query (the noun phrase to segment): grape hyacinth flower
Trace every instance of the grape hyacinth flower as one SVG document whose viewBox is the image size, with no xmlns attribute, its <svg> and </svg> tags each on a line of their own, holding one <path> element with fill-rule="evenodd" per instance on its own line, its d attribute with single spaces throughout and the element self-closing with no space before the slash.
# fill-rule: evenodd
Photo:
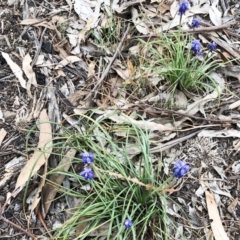
<svg viewBox="0 0 240 240">
<path fill-rule="evenodd" d="M 83 152 L 85 153 L 81 153 L 80 156 L 81 156 L 84 163 L 87 164 L 93 163 L 95 157 L 94 154 L 93 154 L 90 152 Z"/>
<path fill-rule="evenodd" d="M 210 43 L 209 43 L 208 47 L 210 50 L 211 51 L 215 51 L 217 47 L 217 44 L 214 42 Z"/>
<path fill-rule="evenodd" d="M 202 52 L 200 50 L 202 46 L 201 45 L 200 40 L 196 40 L 196 39 L 192 41 L 191 45 L 191 49 L 195 54 L 199 54 L 197 53 Z"/>
<path fill-rule="evenodd" d="M 175 163 L 174 168 L 174 177 L 181 178 L 190 170 L 190 166 L 184 161 L 179 160 Z"/>
<path fill-rule="evenodd" d="M 198 18 L 194 17 L 192 20 L 192 28 L 198 28 L 200 26 L 201 22 Z"/>
<path fill-rule="evenodd" d="M 200 52 L 197 52 L 197 55 L 201 57 L 203 57 L 204 53 L 202 51 L 198 51 Z"/>
<path fill-rule="evenodd" d="M 129 219 L 125 219 L 124 224 L 124 225 L 126 228 L 130 228 L 133 224 L 131 220 Z"/>
<path fill-rule="evenodd" d="M 94 173 L 92 169 L 87 167 L 85 167 L 83 171 L 79 173 L 79 174 L 85 178 L 85 180 L 90 180 L 94 178 Z"/>
<path fill-rule="evenodd" d="M 181 0 L 180 4 L 179 5 L 179 10 L 178 11 L 180 15 L 182 15 L 190 8 L 190 4 L 189 4 L 188 0 Z"/>
</svg>

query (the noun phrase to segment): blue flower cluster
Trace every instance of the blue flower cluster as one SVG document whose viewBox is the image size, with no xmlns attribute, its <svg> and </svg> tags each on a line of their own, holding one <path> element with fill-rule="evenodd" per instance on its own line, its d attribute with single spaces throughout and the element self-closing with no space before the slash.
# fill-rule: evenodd
<svg viewBox="0 0 240 240">
<path fill-rule="evenodd" d="M 209 47 L 210 51 L 212 51 L 216 50 L 217 44 L 214 42 L 208 44 L 208 49 Z"/>
<path fill-rule="evenodd" d="M 191 50 L 196 54 L 200 56 L 203 56 L 203 52 L 201 51 L 202 47 L 201 42 L 200 44 L 200 40 L 199 40 L 193 39 L 195 40 L 192 40 L 191 46 Z M 209 42 L 208 47 L 210 51 L 215 51 L 217 47 L 217 44 L 213 42 L 211 43 L 210 44 Z"/>
<path fill-rule="evenodd" d="M 84 163 L 87 165 L 83 168 L 85 169 L 78 174 L 83 177 L 84 177 L 85 180 L 92 180 L 94 177 L 94 171 L 88 166 L 94 162 L 95 156 L 93 153 L 89 152 L 84 152 L 79 154 L 82 159 L 83 163 Z M 132 227 L 133 224 L 131 220 L 127 218 L 126 218 L 123 224 L 125 227 L 127 229 L 131 227 Z"/>
<path fill-rule="evenodd" d="M 131 220 L 129 219 L 125 219 L 124 224 L 125 227 L 128 228 L 132 227 L 133 224 Z"/>
<path fill-rule="evenodd" d="M 198 28 L 200 26 L 201 22 L 198 18 L 194 17 L 192 20 L 192 28 Z"/>
<path fill-rule="evenodd" d="M 182 0 L 179 5 L 179 14 L 181 15 L 185 14 L 186 11 L 190 8 L 190 4 L 189 4 L 188 0 Z"/>
<path fill-rule="evenodd" d="M 79 173 L 81 174 L 80 175 L 84 177 L 86 181 L 87 180 L 90 180 L 94 178 L 94 173 L 92 169 L 88 167 L 85 167 L 83 171 Z"/>
<path fill-rule="evenodd" d="M 83 152 L 85 153 L 81 153 L 80 156 L 81 158 L 82 156 L 82 159 L 85 164 L 89 164 L 94 162 L 95 157 L 94 154 L 93 154 L 90 152 Z"/>
<path fill-rule="evenodd" d="M 196 40 L 194 39 L 191 44 L 191 50 L 196 54 L 201 55 L 201 50 L 202 46 L 201 45 L 200 40 Z"/>
<path fill-rule="evenodd" d="M 179 160 L 175 163 L 174 168 L 174 177 L 181 178 L 190 170 L 190 166 L 184 161 Z"/>
<path fill-rule="evenodd" d="M 90 152 L 83 152 L 85 153 L 81 153 L 80 156 L 82 159 L 83 163 L 87 164 L 88 165 L 94 162 L 95 156 L 95 155 Z M 85 180 L 90 180 L 94 178 L 94 173 L 92 169 L 88 166 L 86 166 L 83 171 L 79 173 L 80 175 L 84 177 Z"/>
<path fill-rule="evenodd" d="M 202 46 L 201 45 L 200 40 L 193 40 L 191 44 L 191 50 L 196 54 L 199 56 L 203 56 L 203 52 L 201 50 Z M 179 4 L 179 6 L 178 13 L 182 16 L 190 8 L 190 4 L 188 0 L 181 0 Z M 201 24 L 201 20 L 195 17 L 194 17 L 191 24 L 192 28 L 198 28 Z M 210 51 L 215 51 L 217 47 L 217 44 L 213 42 L 211 43 L 209 43 L 208 47 Z"/>
</svg>

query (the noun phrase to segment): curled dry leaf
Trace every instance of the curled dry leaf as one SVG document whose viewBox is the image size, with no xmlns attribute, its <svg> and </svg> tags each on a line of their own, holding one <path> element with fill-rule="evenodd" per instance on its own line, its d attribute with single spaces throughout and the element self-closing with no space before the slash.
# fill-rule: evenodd
<svg viewBox="0 0 240 240">
<path fill-rule="evenodd" d="M 49 22 L 48 21 L 44 21 L 41 19 L 25 19 L 21 21 L 20 24 L 24 25 L 28 25 L 37 26 L 35 27 L 41 26 L 47 28 L 51 30 L 55 30 L 56 29 L 54 25 L 53 25 Z"/>
<path fill-rule="evenodd" d="M 61 61 L 59 63 L 55 68 L 55 69 L 59 69 L 69 64 L 76 62 L 82 61 L 79 57 L 75 56 L 69 56 L 67 57 Z"/>
<path fill-rule="evenodd" d="M 48 157 L 50 156 L 52 149 L 52 135 L 51 124 L 49 123 L 49 119 L 46 111 L 44 108 L 40 114 L 39 124 L 40 130 L 39 140 L 37 148 L 29 160 L 23 168 L 21 172 L 18 177 L 15 188 L 15 191 L 18 192 L 23 188 L 26 183 L 40 168 L 43 164 L 47 164 Z"/>
<path fill-rule="evenodd" d="M 211 7 L 210 5 L 209 12 L 209 16 L 212 22 L 215 26 L 218 26 L 222 24 L 222 13 L 218 10 L 216 6 L 212 5 Z"/>
<path fill-rule="evenodd" d="M 116 111 L 107 110 L 101 117 L 101 118 L 104 117 L 108 118 L 117 123 L 133 124 L 134 125 L 142 129 L 151 129 L 151 131 L 175 131 L 175 129 L 171 124 L 167 124 L 165 125 L 148 121 L 140 120 L 136 120 L 127 116 L 128 115 L 122 114 L 124 113 L 119 114 L 118 115 Z"/>
<path fill-rule="evenodd" d="M 228 207 L 227 209 L 229 213 L 230 213 L 234 214 L 235 209 L 237 206 L 238 202 L 238 198 L 235 198 Z"/>
</svg>

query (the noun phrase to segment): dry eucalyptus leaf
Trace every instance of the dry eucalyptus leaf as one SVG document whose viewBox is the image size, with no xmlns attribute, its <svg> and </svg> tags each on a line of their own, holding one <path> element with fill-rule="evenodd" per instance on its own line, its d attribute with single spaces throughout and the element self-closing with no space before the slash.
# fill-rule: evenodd
<svg viewBox="0 0 240 240">
<path fill-rule="evenodd" d="M 100 117 L 106 117 L 117 123 L 133 124 L 142 129 L 144 129 L 154 131 L 175 131 L 175 128 L 169 124 L 165 126 L 165 125 L 152 122 L 148 121 L 140 120 L 135 120 L 129 117 L 122 113 L 118 115 L 115 111 L 108 110 Z"/>
<path fill-rule="evenodd" d="M 229 239 L 225 231 L 224 230 L 220 217 L 218 210 L 218 207 L 214 198 L 214 195 L 207 191 L 205 193 L 207 205 L 211 226 L 215 239 L 220 240 L 229 240 Z"/>
<path fill-rule="evenodd" d="M 49 123 L 49 119 L 46 110 L 44 108 L 40 114 L 39 121 L 39 125 L 40 131 L 39 140 L 37 148 L 29 160 L 23 168 L 21 172 L 18 177 L 16 184 L 15 189 L 18 192 L 22 189 L 27 181 L 39 170 L 41 166 L 47 162 L 49 156 L 50 156 L 52 149 L 52 133 L 51 124 Z"/>
<path fill-rule="evenodd" d="M 14 62 L 13 62 L 8 53 L 1 52 L 3 57 L 6 61 L 14 74 L 18 79 L 22 87 L 26 89 L 26 82 L 24 78 L 23 77 L 23 73 L 20 67 Z"/>
<path fill-rule="evenodd" d="M 132 20 L 136 28 L 140 33 L 145 34 L 149 34 L 150 32 L 149 28 L 148 27 L 143 21 L 143 19 L 140 19 L 138 13 L 137 9 L 133 8 L 132 9 Z"/>
<path fill-rule="evenodd" d="M 48 21 L 44 21 L 41 19 L 25 19 L 21 21 L 20 24 L 24 25 L 28 25 L 37 26 L 35 27 L 41 26 L 47 28 L 51 30 L 55 30 L 56 29 L 54 25 L 53 25 Z"/>
<path fill-rule="evenodd" d="M 71 13 L 73 2 L 72 4 L 72 0 L 65 0 L 69 6 L 69 9 L 70 7 L 69 13 Z"/>
<path fill-rule="evenodd" d="M 209 12 L 209 16 L 212 22 L 215 26 L 218 26 L 222 24 L 222 13 L 218 10 L 216 6 L 212 5 L 211 7 L 210 5 Z"/>
<path fill-rule="evenodd" d="M 69 56 L 67 57 L 58 63 L 58 64 L 55 68 L 55 69 L 59 69 L 69 64 L 76 62 L 82 61 L 79 57 L 75 56 Z"/>
<path fill-rule="evenodd" d="M 0 131 L 0 145 L 1 147 L 2 142 L 5 137 L 7 133 L 3 127 Z"/>
<path fill-rule="evenodd" d="M 229 109 L 234 109 L 240 106 L 240 100 L 237 101 L 229 105 Z"/>
<path fill-rule="evenodd" d="M 37 86 L 37 84 L 35 72 L 33 70 L 31 65 L 30 64 L 32 61 L 31 56 L 30 58 L 29 52 L 23 59 L 22 67 L 24 72 L 28 79 L 29 80 L 27 84 L 34 85 L 36 88 Z"/>
<path fill-rule="evenodd" d="M 236 207 L 237 207 L 238 202 L 238 198 L 235 198 L 228 207 L 227 209 L 229 213 L 233 213 L 234 212 Z"/>
<path fill-rule="evenodd" d="M 42 214 L 44 219 L 46 215 L 47 214 L 51 204 L 55 197 L 58 191 L 58 185 L 61 185 L 65 177 L 65 175 L 55 173 L 57 174 L 52 174 L 49 178 L 49 183 L 51 184 L 47 184 L 43 187 L 42 196 L 43 196 L 42 199 L 44 211 Z M 70 168 L 72 160 L 76 153 L 76 150 L 74 149 L 70 149 L 65 155 L 62 159 L 58 165 L 55 170 L 59 172 L 60 171 L 68 171 L 69 167 Z M 56 185 L 53 184 L 55 183 Z"/>
<path fill-rule="evenodd" d="M 89 1 L 85 0 L 75 0 L 74 9 L 75 11 L 79 16 L 82 20 L 86 21 L 94 15 L 94 10 L 93 12 L 92 8 L 95 7 L 96 3 L 94 2 Z"/>
<path fill-rule="evenodd" d="M 198 135 L 198 137 L 215 137 L 222 138 L 231 137 L 235 137 L 240 138 L 240 131 L 233 129 L 225 129 L 223 130 L 202 130 Z"/>
</svg>

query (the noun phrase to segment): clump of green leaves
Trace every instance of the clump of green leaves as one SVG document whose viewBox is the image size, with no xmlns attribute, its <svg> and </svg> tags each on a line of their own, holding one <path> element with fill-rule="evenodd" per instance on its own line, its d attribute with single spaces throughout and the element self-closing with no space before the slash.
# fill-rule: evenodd
<svg viewBox="0 0 240 240">
<path fill-rule="evenodd" d="M 125 136 L 120 138 L 111 136 L 102 119 L 96 121 L 88 118 L 88 132 L 81 134 L 72 132 L 63 128 L 67 142 L 64 147 L 77 149 L 80 154 L 74 161 L 72 165 L 72 172 L 57 172 L 76 180 L 75 184 L 76 188 L 64 189 L 63 194 L 80 199 L 81 204 L 74 209 L 70 209 L 74 214 L 64 223 L 62 227 L 56 230 L 54 237 L 57 239 L 86 239 L 87 236 L 94 236 L 96 240 L 101 236 L 106 236 L 106 239 L 116 240 L 127 239 L 135 240 L 154 239 L 169 239 L 169 235 L 167 225 L 169 221 L 166 211 L 166 196 L 163 191 L 166 187 L 166 181 L 163 181 L 161 173 L 161 161 L 157 161 L 154 166 L 149 149 L 149 134 L 147 130 L 140 129 L 132 124 L 126 125 L 121 125 L 120 132 L 125 132 Z M 94 173 L 94 178 L 84 178 L 83 174 L 79 175 L 84 168 L 86 161 Z M 132 158 L 131 153 L 137 149 L 138 153 L 137 157 Z M 78 172 L 75 172 L 76 165 L 82 164 Z M 154 186 L 152 189 L 145 186 Z M 119 130 L 114 128 L 115 132 Z"/>
<path fill-rule="evenodd" d="M 116 17 L 112 16 L 114 15 L 109 15 L 105 20 L 102 27 L 97 29 L 93 29 L 91 32 L 93 38 L 96 43 L 101 45 L 104 47 L 112 48 L 112 45 L 114 45 L 118 43 L 120 38 L 121 38 L 121 31 L 123 22 L 120 20 L 118 18 L 116 22 Z"/>
<path fill-rule="evenodd" d="M 176 89 L 183 89 L 187 91 L 195 94 L 199 94 L 205 91 L 210 88 L 213 89 L 216 85 L 215 81 L 209 74 L 218 68 L 222 60 L 216 59 L 216 53 L 206 54 L 208 53 L 203 52 L 203 56 L 199 56 L 195 54 L 191 51 L 191 43 L 192 37 L 189 35 L 182 35 L 181 30 L 177 34 L 173 34 L 169 35 L 162 33 L 158 40 L 151 41 L 147 42 L 140 40 L 144 47 L 146 53 L 151 56 L 144 56 L 144 61 L 145 67 L 151 71 L 153 75 L 162 76 L 166 81 L 166 83 L 169 87 L 169 91 L 173 95 Z"/>
</svg>

